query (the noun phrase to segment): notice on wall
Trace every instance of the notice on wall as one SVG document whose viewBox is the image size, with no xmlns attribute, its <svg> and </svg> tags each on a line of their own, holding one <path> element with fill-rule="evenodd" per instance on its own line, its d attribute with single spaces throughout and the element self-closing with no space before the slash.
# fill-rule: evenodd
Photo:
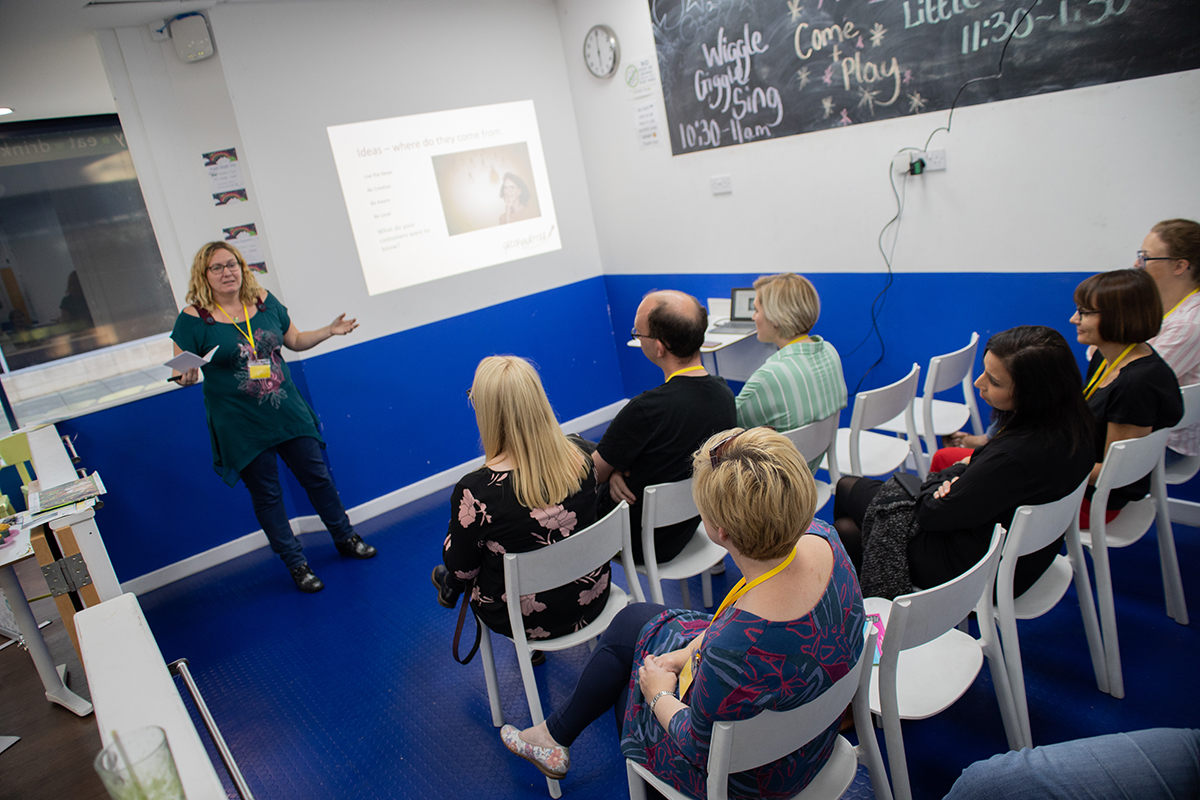
<svg viewBox="0 0 1200 800">
<path fill-rule="evenodd" d="M 247 223 L 222 229 L 223 240 L 236 247 L 242 255 L 249 269 L 257 273 L 263 274 L 267 273 L 267 266 L 263 246 L 263 239 L 259 236 L 255 223 Z"/>
<path fill-rule="evenodd" d="M 238 162 L 236 148 L 228 148 L 223 150 L 202 154 L 203 163 L 208 176 L 210 189 L 215 205 L 225 205 L 231 202 L 245 202 L 248 198 L 244 181 L 241 175 L 240 166 Z"/>
<path fill-rule="evenodd" d="M 533 101 L 515 102 L 334 126 L 327 129 L 368 292 L 373 295 L 560 249 L 560 241 Z"/>
</svg>

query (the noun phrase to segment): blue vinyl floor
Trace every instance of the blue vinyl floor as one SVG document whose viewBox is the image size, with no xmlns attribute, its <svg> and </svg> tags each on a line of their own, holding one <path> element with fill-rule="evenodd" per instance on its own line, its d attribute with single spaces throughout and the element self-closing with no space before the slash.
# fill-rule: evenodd
<svg viewBox="0 0 1200 800">
<path fill-rule="evenodd" d="M 357 527 L 381 552 L 365 563 L 340 558 L 325 533 L 304 536 L 305 553 L 327 588 L 314 596 L 299 593 L 279 560 L 265 548 L 139 597 L 166 661 L 188 657 L 192 672 L 257 798 L 546 798 L 546 782 L 531 765 L 508 754 L 491 722 L 480 661 L 460 667 L 449 654 L 457 613 L 438 607 L 428 573 L 439 559 L 449 514 L 449 489 Z M 1200 727 L 1200 695 L 1193 680 L 1200 653 L 1198 625 L 1180 626 L 1165 615 L 1155 539 L 1152 535 L 1112 557 L 1127 695 L 1119 701 L 1096 690 L 1074 590 L 1048 616 L 1019 625 L 1033 733 L 1037 744 L 1157 726 Z M 930 720 L 903 723 L 914 797 L 941 798 L 964 767 L 1007 748 L 987 665 L 972 688 L 957 704 Z M 626 780 L 613 723 L 607 716 L 591 727 L 573 746 L 571 771 L 562 784 L 565 798 L 585 800 L 626 796 Z M 546 709 L 566 698 L 589 651 L 582 647 L 549 655 L 546 665 L 536 669 Z M 523 727 L 530 721 L 512 646 L 494 637 L 506 720 Z M 1200 538 L 1196 529 L 1178 526 L 1176 538 L 1193 619 L 1200 614 Z M 719 598 L 739 576 L 732 567 L 713 582 Z M 848 796 L 873 797 L 864 770 Z M 680 604 L 678 584 L 664 586 L 668 604 Z M 691 596 L 699 604 L 699 579 L 692 579 Z M 619 565 L 613 577 L 624 586 Z"/>
</svg>

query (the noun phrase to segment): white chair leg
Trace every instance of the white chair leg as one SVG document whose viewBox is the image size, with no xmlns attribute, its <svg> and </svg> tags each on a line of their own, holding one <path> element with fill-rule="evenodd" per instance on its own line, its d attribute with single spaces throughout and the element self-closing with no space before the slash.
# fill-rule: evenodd
<svg viewBox="0 0 1200 800">
<path fill-rule="evenodd" d="M 1099 609 L 1099 616 L 1109 687 L 1109 694 L 1115 698 L 1120 699 L 1124 696 L 1123 681 L 1115 615 L 1115 607 L 1107 547 L 1093 543 L 1092 552 L 1095 575 L 1097 601 Z"/>
<path fill-rule="evenodd" d="M 900 719 L 897 713 L 882 713 L 882 717 L 891 775 L 893 792 L 896 800 L 912 800 Z M 888 688 L 881 680 L 880 690 L 882 707 L 894 711 L 898 708 L 894 682 Z M 883 697 L 884 693 L 891 697 Z"/>
<path fill-rule="evenodd" d="M 1156 536 L 1158 540 L 1161 567 L 1167 611 L 1168 615 L 1181 625 L 1188 625 L 1188 617 L 1177 555 L 1174 542 L 1173 529 L 1164 492 L 1156 492 Z"/>
<path fill-rule="evenodd" d="M 981 645 L 988 662 L 999 707 L 1010 750 L 1020 750 L 1025 744 L 1025 733 L 1020 721 L 1005 659 L 1000 647 L 997 631 L 994 624 L 990 626 L 981 626 Z M 991 630 L 984 631 L 983 627 L 991 627 Z"/>
<path fill-rule="evenodd" d="M 712 577 L 710 571 L 707 570 L 701 573 L 702 593 L 702 598 L 705 609 L 713 606 L 714 602 L 712 584 Z"/>
<path fill-rule="evenodd" d="M 485 625 L 482 630 L 479 654 L 484 672 L 493 724 L 498 728 L 504 725 L 504 721 L 499 694 L 498 680 L 491 641 L 491 631 Z M 466 602 L 466 598 L 462 598 L 460 602 Z"/>
<path fill-rule="evenodd" d="M 640 775 L 637 774 L 630 762 L 626 761 L 627 773 L 627 778 L 630 800 L 646 800 L 645 785 Z"/>
<path fill-rule="evenodd" d="M 1079 542 L 1068 537 L 1067 542 L 1068 557 L 1071 562 L 1074 574 L 1073 578 L 1098 689 L 1105 693 L 1109 693 L 1109 687 L 1103 642 L 1086 562 L 1082 546 Z"/>
<path fill-rule="evenodd" d="M 1015 746 L 1010 737 L 1010 748 L 1015 750 L 1033 746 L 1030 725 L 1018 634 L 1015 617 L 1007 614 L 1001 614 L 998 619 L 1001 632 L 1001 646 L 1004 668 L 1008 678 L 1008 683 L 1020 738 Z"/>
<path fill-rule="evenodd" d="M 689 610 L 691 607 L 689 587 L 687 579 L 682 579 L 679 581 L 682 595 L 682 607 Z M 661 599 L 657 602 L 662 603 Z"/>
</svg>

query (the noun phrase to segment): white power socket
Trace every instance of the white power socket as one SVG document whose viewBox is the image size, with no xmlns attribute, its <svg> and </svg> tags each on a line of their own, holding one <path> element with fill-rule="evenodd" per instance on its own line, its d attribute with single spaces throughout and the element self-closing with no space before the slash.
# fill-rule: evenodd
<svg viewBox="0 0 1200 800">
<path fill-rule="evenodd" d="M 913 153 L 912 157 L 914 160 L 919 158 L 925 161 L 924 172 L 945 170 L 947 169 L 946 152 L 943 148 L 942 149 L 920 152 Z"/>
<path fill-rule="evenodd" d="M 731 176 L 725 175 L 723 176 L 714 176 L 710 177 L 710 188 L 713 195 L 726 194 L 732 193 L 732 185 Z"/>
</svg>

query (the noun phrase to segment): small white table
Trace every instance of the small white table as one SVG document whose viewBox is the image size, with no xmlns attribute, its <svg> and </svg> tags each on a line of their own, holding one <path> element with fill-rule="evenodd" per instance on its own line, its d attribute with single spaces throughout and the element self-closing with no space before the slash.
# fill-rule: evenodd
<svg viewBox="0 0 1200 800">
<path fill-rule="evenodd" d="M 14 564 L 35 555 L 30 542 L 30 530 L 25 530 L 17 533 L 11 540 L 0 546 L 0 587 L 7 598 L 17 624 L 46 691 L 47 699 L 69 709 L 81 717 L 92 713 L 92 704 L 77 695 L 65 686 L 62 679 L 63 672 L 56 668 L 15 573 Z"/>
</svg>

